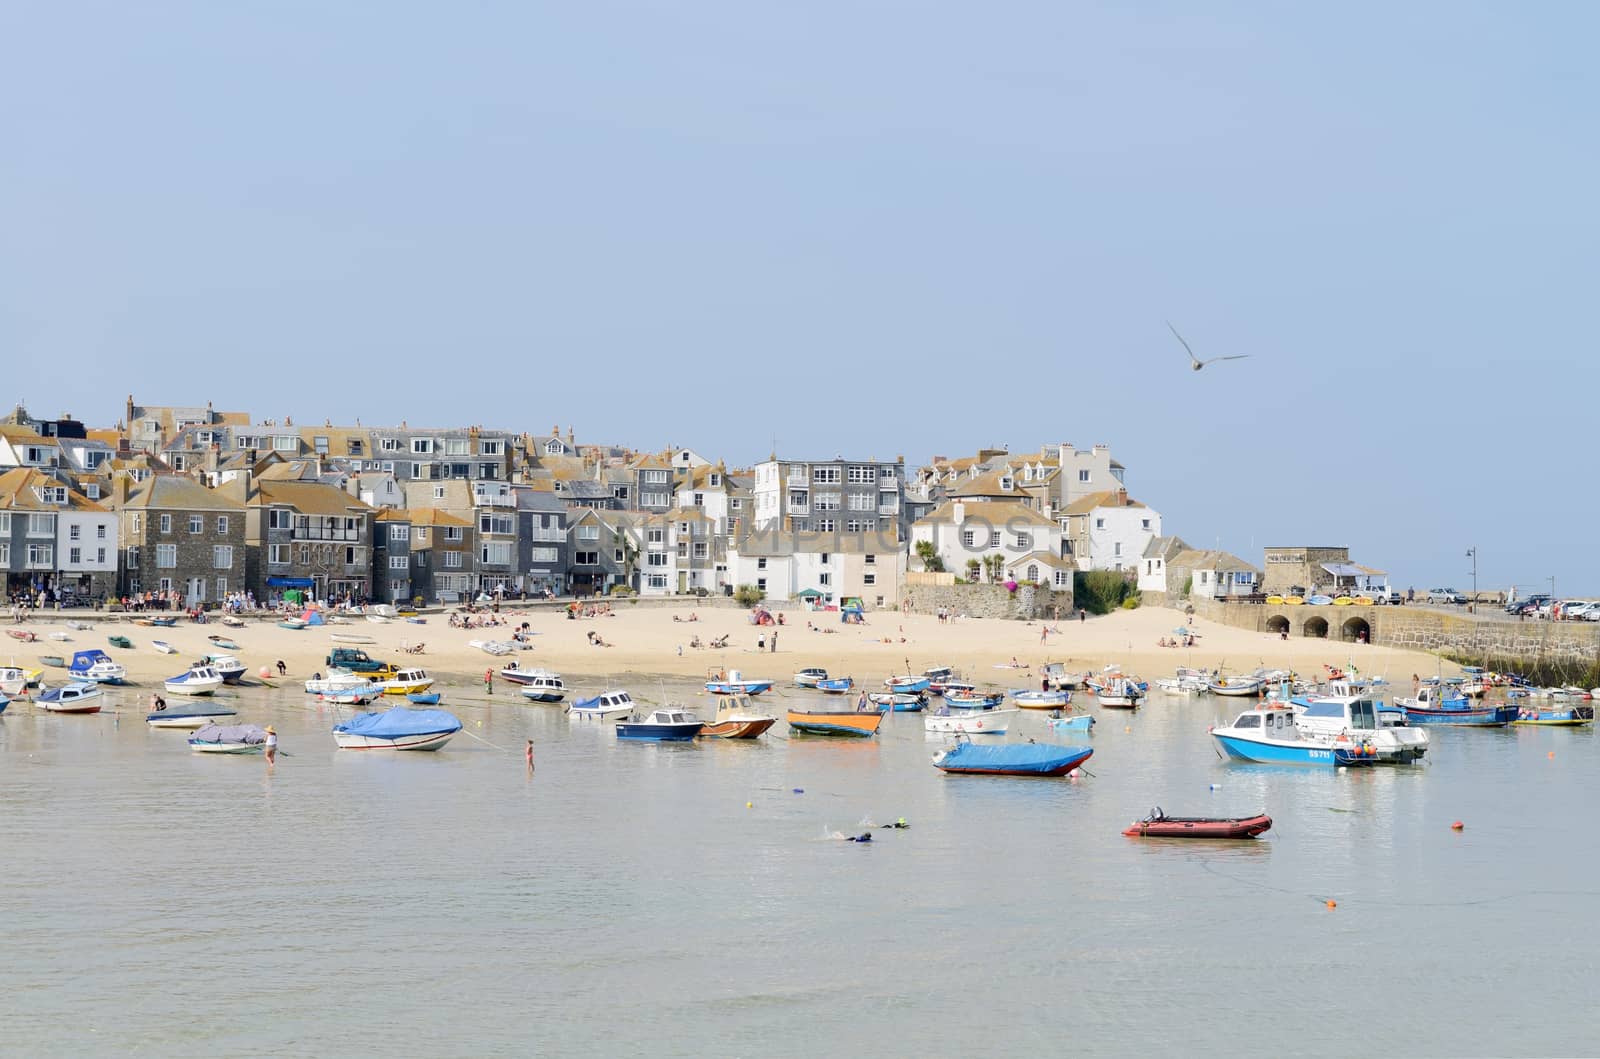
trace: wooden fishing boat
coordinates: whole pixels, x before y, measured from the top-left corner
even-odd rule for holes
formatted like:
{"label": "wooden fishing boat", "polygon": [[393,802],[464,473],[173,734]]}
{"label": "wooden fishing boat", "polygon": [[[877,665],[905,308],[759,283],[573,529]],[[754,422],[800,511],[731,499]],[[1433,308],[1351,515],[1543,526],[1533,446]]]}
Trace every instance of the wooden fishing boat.
{"label": "wooden fishing boat", "polygon": [[877,733],[885,715],[875,710],[868,712],[844,711],[808,711],[789,709],[785,718],[792,730],[800,733],[827,736],[872,737]]}
{"label": "wooden fishing boat", "polygon": [[7,631],[7,635],[22,642],[31,643],[37,641],[37,636],[34,632],[23,630],[11,629]]}
{"label": "wooden fishing boat", "polygon": [[749,697],[736,694],[717,698],[717,712],[714,720],[704,725],[698,734],[702,737],[737,739],[752,739],[760,736],[776,723],[776,717],[759,712]]}
{"label": "wooden fishing boat", "polygon": [[1592,707],[1571,706],[1569,707],[1526,707],[1520,710],[1517,717],[1509,723],[1514,726],[1535,726],[1578,727],[1594,724],[1594,713]]}
{"label": "wooden fishing boat", "polygon": [[923,715],[925,731],[936,733],[961,733],[971,735],[1002,735],[1006,733],[1011,719],[1020,714],[1019,710],[1012,708],[985,710],[953,710],[946,705],[937,711]]}
{"label": "wooden fishing boat", "polygon": [[411,692],[406,694],[406,698],[410,703],[420,705],[437,705],[441,700],[441,694],[438,692]]}
{"label": "wooden fishing boat", "polygon": [[916,694],[894,692],[868,693],[866,698],[881,711],[890,712],[920,712],[927,706],[927,699],[921,694]]}
{"label": "wooden fishing boat", "polygon": [[1271,818],[1265,813],[1243,818],[1170,817],[1158,807],[1143,820],[1135,822],[1123,831],[1123,835],[1131,837],[1152,837],[1194,839],[1251,839],[1271,828]]}
{"label": "wooden fishing boat", "polygon": [[63,657],[50,655],[39,656],[39,660],[42,665],[58,668],[66,668],[69,664]]}

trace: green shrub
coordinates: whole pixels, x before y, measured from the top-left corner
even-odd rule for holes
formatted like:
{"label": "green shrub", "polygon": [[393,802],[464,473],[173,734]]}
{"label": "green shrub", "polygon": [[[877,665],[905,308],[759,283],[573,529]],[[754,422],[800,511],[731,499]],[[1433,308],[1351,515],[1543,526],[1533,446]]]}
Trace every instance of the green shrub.
{"label": "green shrub", "polygon": [[1093,614],[1102,615],[1124,606],[1124,601],[1132,597],[1136,608],[1138,594],[1129,578],[1121,571],[1098,570],[1094,571],[1079,571],[1074,574],[1074,600],[1077,605]]}
{"label": "green shrub", "polygon": [[736,586],[734,597],[739,604],[746,607],[753,606],[765,599],[765,591],[757,586],[750,584]]}
{"label": "green shrub", "polygon": [[1135,594],[1124,598],[1121,604],[1121,608],[1125,610],[1132,610],[1137,609],[1140,605],[1141,601],[1139,596]]}

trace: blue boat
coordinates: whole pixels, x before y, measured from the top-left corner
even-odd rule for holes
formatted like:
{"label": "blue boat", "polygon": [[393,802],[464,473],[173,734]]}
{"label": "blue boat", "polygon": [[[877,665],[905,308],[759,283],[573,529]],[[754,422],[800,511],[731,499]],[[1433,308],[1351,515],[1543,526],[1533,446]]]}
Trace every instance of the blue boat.
{"label": "blue boat", "polygon": [[655,741],[692,741],[706,725],[679,707],[667,707],[652,711],[646,718],[618,721],[615,726],[618,738]]}
{"label": "blue boat", "polygon": [[414,710],[407,707],[396,707],[382,711],[357,713],[350,721],[336,725],[332,730],[339,749],[366,750],[375,749],[429,751],[440,749],[463,725],[454,714],[439,710]]}
{"label": "blue boat", "polygon": [[928,690],[931,684],[930,680],[927,676],[907,675],[889,677],[884,682],[885,687],[892,692],[907,693],[919,693]]}
{"label": "blue boat", "polygon": [[407,693],[405,697],[411,703],[421,705],[437,705],[441,700],[441,694],[437,692],[428,692],[424,693],[416,692],[411,693]]}
{"label": "blue boat", "polygon": [[1093,748],[1085,746],[1065,746],[1029,743],[1011,744],[977,744],[963,740],[932,758],[934,766],[947,773],[1036,777],[1064,776],[1092,756]]}
{"label": "blue boat", "polygon": [[1517,718],[1518,710],[1515,706],[1492,704],[1468,705],[1466,700],[1447,700],[1440,707],[1433,708],[1413,705],[1401,707],[1409,724],[1414,726],[1433,725],[1480,727],[1504,727]]}
{"label": "blue boat", "polygon": [[0,694],[0,714],[4,713],[6,708],[11,701],[2,694]]}
{"label": "blue boat", "polygon": [[1263,764],[1333,766],[1374,765],[1378,760],[1376,749],[1367,743],[1315,737],[1300,732],[1289,709],[1269,707],[1242,712],[1231,725],[1212,728],[1211,735],[1230,759]]}
{"label": "blue boat", "polygon": [[714,694],[743,694],[753,696],[771,689],[773,685],[772,680],[744,679],[740,670],[734,669],[725,673],[720,670],[713,670],[705,685],[706,690]]}
{"label": "blue boat", "polygon": [[893,692],[873,693],[867,695],[868,700],[882,712],[920,712],[926,707],[927,701],[925,695]]}
{"label": "blue boat", "polygon": [[1095,722],[1093,717],[1085,713],[1071,716],[1055,718],[1047,718],[1047,723],[1052,730],[1057,731],[1071,730],[1076,731],[1089,731]]}
{"label": "blue boat", "polygon": [[959,693],[947,692],[944,697],[946,705],[952,709],[971,710],[990,710],[1002,706],[1005,700],[1005,693],[994,693],[985,695],[973,693]]}
{"label": "blue boat", "polygon": [[814,685],[817,689],[830,694],[843,694],[852,690],[854,686],[852,677],[828,678],[818,679]]}
{"label": "blue boat", "polygon": [[90,649],[75,652],[68,670],[78,679],[107,684],[120,685],[126,682],[126,668],[112,660],[107,653],[98,649]]}

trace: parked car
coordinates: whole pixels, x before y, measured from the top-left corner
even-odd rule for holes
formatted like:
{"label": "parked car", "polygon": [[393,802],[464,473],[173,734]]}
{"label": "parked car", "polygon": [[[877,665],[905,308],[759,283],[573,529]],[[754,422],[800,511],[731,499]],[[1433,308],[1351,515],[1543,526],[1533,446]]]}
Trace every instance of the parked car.
{"label": "parked car", "polygon": [[1532,614],[1538,606],[1549,601],[1550,597],[1546,594],[1533,594],[1507,604],[1505,609],[1508,614],[1516,615],[1521,614]]}
{"label": "parked car", "polygon": [[1563,620],[1574,620],[1584,617],[1587,611],[1596,605],[1592,602],[1583,600],[1565,600],[1560,605],[1561,609],[1560,613]]}
{"label": "parked car", "polygon": [[1465,604],[1467,600],[1466,596],[1452,588],[1434,588],[1429,590],[1426,602],[1438,604]]}

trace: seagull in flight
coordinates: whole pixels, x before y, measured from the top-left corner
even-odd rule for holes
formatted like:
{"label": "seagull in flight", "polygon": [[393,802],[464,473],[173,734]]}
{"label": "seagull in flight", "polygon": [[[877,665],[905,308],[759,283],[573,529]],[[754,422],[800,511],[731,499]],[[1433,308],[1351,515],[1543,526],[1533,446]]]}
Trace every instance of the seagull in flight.
{"label": "seagull in flight", "polygon": [[1202,360],[1195,355],[1186,340],[1177,332],[1175,327],[1168,320],[1167,324],[1169,328],[1188,353],[1192,363],[1192,370],[1198,372],[1207,365],[1215,362],[1247,358],[1248,354],[1220,356]]}

